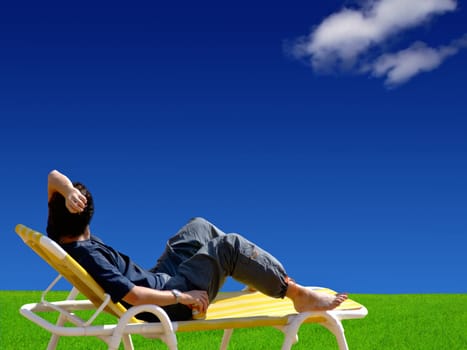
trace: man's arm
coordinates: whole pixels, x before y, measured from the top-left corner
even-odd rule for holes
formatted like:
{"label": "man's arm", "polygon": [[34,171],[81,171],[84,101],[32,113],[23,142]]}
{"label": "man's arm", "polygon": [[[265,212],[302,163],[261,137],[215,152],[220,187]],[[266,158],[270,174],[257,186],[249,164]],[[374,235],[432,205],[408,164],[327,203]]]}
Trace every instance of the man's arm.
{"label": "man's arm", "polygon": [[[138,286],[134,286],[123,298],[124,301],[132,305],[153,304],[161,306],[171,305],[177,303],[177,299],[171,291],[159,290]],[[178,302],[185,305],[190,306],[202,313],[205,313],[209,304],[208,296],[205,291],[195,290],[187,292],[183,292],[178,299]]]}
{"label": "man's arm", "polygon": [[73,185],[69,178],[63,174],[56,170],[52,170],[48,176],[48,199],[49,202],[54,192],[60,193],[65,199],[65,203],[68,210],[72,213],[77,213],[83,211],[86,206],[87,201],[85,196],[77,189]]}

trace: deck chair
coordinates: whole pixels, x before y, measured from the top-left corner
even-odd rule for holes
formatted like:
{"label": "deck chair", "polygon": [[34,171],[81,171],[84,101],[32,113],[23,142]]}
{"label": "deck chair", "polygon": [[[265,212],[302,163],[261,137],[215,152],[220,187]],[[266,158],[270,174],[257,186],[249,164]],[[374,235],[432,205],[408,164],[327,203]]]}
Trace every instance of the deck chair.
{"label": "deck chair", "polygon": [[[341,320],[366,317],[367,309],[353,300],[347,300],[335,310],[329,311],[297,313],[288,299],[274,299],[257,292],[223,292],[210,304],[205,318],[196,320],[173,322],[162,308],[155,305],[143,305],[126,308],[121,303],[113,303],[109,296],[79,264],[56,243],[40,233],[22,225],[16,225],[16,231],[23,241],[60,274],[43,292],[40,302],[23,305],[19,312],[25,317],[51,333],[51,337],[47,349],[55,349],[61,336],[95,336],[107,343],[109,350],[116,350],[122,342],[125,350],[134,349],[131,334],[138,334],[151,338],[157,338],[163,341],[170,350],[177,349],[176,332],[216,330],[225,330],[220,346],[221,350],[227,349],[233,329],[263,326],[271,326],[279,329],[285,334],[282,350],[290,349],[292,345],[298,341],[297,332],[303,323],[319,323],[331,331],[335,335],[340,350],[348,349]],[[74,286],[65,301],[49,302],[46,298],[48,292],[55,286],[62,276]],[[98,324],[96,319],[103,311],[117,317],[114,324]],[[153,313],[161,322],[150,323],[138,320],[137,315],[143,312]],[[51,323],[40,315],[44,312],[59,313],[56,323]],[[89,319],[85,320],[75,314],[79,310],[91,310]],[[75,300],[80,292],[88,300]],[[324,293],[335,293],[328,289],[319,289]]]}

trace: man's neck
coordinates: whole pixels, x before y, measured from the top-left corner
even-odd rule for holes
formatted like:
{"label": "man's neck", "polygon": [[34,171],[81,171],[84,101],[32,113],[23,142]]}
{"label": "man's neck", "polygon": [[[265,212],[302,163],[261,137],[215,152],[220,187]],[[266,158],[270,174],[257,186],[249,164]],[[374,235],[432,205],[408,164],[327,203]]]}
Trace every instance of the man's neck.
{"label": "man's neck", "polygon": [[63,237],[60,239],[60,243],[63,244],[71,243],[79,241],[89,240],[91,235],[89,226],[87,226],[85,230],[81,235],[73,237]]}

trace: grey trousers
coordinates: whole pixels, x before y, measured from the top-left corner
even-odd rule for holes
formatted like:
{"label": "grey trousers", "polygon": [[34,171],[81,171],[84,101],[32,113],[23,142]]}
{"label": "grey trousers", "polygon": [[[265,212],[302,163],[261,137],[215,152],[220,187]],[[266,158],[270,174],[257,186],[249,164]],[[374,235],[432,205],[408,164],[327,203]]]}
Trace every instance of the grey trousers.
{"label": "grey trousers", "polygon": [[163,286],[163,290],[176,289],[186,291],[195,289],[207,291],[210,300],[214,299],[228,276],[240,282],[252,287],[265,294],[274,297],[283,298],[287,290],[287,275],[281,263],[270,254],[257,246],[240,235],[233,233],[226,234],[205,219],[195,218],[189,222],[175,235],[168,241],[163,255],[159,258],[155,267],[150,270],[155,273],[163,273],[171,276]]}

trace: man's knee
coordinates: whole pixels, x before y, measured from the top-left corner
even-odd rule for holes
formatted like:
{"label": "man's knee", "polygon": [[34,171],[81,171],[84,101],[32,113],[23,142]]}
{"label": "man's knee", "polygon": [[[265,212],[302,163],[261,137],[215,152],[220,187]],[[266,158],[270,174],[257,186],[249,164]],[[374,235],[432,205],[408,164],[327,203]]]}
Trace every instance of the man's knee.
{"label": "man's knee", "polygon": [[193,230],[201,232],[203,230],[207,231],[205,232],[210,232],[210,234],[212,238],[224,235],[225,233],[212,223],[209,221],[201,217],[196,217],[192,219],[191,219],[189,223],[188,224],[189,227],[193,228]]}
{"label": "man's knee", "polygon": [[210,224],[207,220],[201,217],[194,217],[189,220],[189,224]]}
{"label": "man's knee", "polygon": [[212,224],[208,221],[205,219],[201,217],[194,217],[196,218],[192,218],[188,223],[187,226],[195,231],[199,231],[202,228],[206,229],[210,229],[211,226],[212,228]]}

